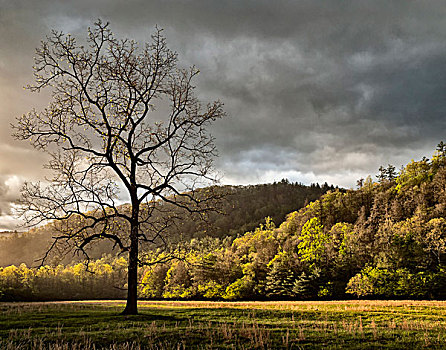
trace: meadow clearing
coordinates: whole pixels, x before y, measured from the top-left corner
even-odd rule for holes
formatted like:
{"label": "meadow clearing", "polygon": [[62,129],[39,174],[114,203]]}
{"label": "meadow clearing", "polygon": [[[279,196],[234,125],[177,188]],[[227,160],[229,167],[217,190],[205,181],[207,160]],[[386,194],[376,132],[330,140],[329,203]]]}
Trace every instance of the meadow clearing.
{"label": "meadow clearing", "polygon": [[124,307],[124,301],[78,301],[66,302],[0,303],[0,349],[87,349],[124,349],[128,350],[139,349],[403,349],[425,348],[434,349],[446,349],[446,301],[321,301],[237,302],[175,301],[139,301],[140,314],[136,316],[123,316],[118,314]]}

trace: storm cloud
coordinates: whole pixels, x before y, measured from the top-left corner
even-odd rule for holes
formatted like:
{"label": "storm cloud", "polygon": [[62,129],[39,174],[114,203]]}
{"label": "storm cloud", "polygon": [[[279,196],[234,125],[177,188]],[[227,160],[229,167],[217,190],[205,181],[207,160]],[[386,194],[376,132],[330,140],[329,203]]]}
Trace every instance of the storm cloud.
{"label": "storm cloud", "polygon": [[224,102],[229,118],[218,122],[211,128],[220,152],[215,167],[223,174],[222,183],[241,184],[268,182],[284,178],[305,183],[326,181],[340,186],[353,187],[358,178],[376,174],[378,166],[390,163],[399,167],[412,159],[431,155],[437,143],[444,138],[446,123],[446,8],[443,1],[274,1],[188,1],[184,0],[132,1],[105,0],[95,1],[5,1],[0,1],[0,121],[0,176],[24,180],[40,178],[44,155],[38,155],[26,145],[12,140],[8,125],[14,118],[34,107],[39,108],[47,104],[47,95],[35,95],[23,90],[22,86],[31,81],[34,49],[52,28],[84,37],[87,28],[98,18],[111,23],[111,28],[118,37],[128,37],[144,43],[148,40],[156,25],[163,28],[170,47],[178,52],[181,64],[197,66],[201,72],[197,84],[197,95],[204,101],[219,99]]}

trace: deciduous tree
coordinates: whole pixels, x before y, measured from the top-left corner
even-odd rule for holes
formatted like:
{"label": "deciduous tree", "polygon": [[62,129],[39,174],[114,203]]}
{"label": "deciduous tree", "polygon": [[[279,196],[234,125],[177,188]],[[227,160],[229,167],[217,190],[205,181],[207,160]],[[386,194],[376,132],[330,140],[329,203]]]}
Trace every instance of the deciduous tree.
{"label": "deciduous tree", "polygon": [[[220,101],[203,106],[195,96],[193,81],[199,72],[196,68],[182,69],[178,67],[177,54],[168,48],[161,29],[157,29],[150,42],[141,46],[131,40],[117,40],[107,25],[99,20],[89,32],[84,46],[73,37],[54,30],[36,51],[34,71],[35,83],[27,88],[36,93],[48,87],[52,93],[52,99],[48,107],[40,112],[34,110],[18,119],[14,126],[16,138],[30,141],[35,148],[49,154],[50,160],[46,167],[55,174],[49,183],[26,183],[23,189],[22,214],[29,225],[55,220],[59,231],[52,249],[62,242],[69,243],[87,256],[86,246],[107,238],[128,255],[128,297],[124,314],[137,314],[137,270],[142,262],[139,255],[141,243],[163,241],[163,230],[172,224],[172,219],[167,217],[161,222],[150,221],[155,210],[162,210],[162,203],[169,203],[188,211],[202,213],[213,209],[211,193],[197,192],[198,187],[213,181],[212,160],[216,152],[212,138],[206,128],[213,122],[225,115]],[[120,193],[125,193],[130,202],[129,210],[120,210],[118,198]],[[79,224],[69,225],[75,218]]]}

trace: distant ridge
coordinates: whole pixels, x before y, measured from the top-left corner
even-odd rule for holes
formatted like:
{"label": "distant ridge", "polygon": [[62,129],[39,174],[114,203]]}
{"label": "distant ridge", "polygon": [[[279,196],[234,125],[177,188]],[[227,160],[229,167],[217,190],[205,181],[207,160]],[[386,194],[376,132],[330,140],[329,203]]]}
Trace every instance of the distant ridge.
{"label": "distant ridge", "polygon": [[[171,242],[188,241],[193,238],[202,238],[206,236],[217,238],[223,238],[228,236],[235,237],[253,229],[263,222],[266,217],[271,217],[274,222],[279,223],[283,221],[288,213],[301,208],[308,203],[317,199],[329,190],[334,190],[334,186],[314,184],[308,186],[298,183],[291,183],[285,179],[279,182],[265,184],[241,186],[219,186],[218,190],[227,194],[221,204],[221,209],[226,215],[211,213],[206,224],[191,216],[181,222],[180,231],[177,226],[165,234]],[[24,262],[29,266],[36,266],[36,261],[42,257],[52,240],[52,233],[51,224],[22,233],[16,232],[0,233],[0,266],[17,265]],[[112,245],[108,242],[104,242],[94,246],[89,253],[91,258],[99,258],[105,253],[110,253]],[[83,258],[69,255],[62,258],[58,258],[53,261],[67,263],[80,260]],[[128,211],[128,203],[121,207]]]}

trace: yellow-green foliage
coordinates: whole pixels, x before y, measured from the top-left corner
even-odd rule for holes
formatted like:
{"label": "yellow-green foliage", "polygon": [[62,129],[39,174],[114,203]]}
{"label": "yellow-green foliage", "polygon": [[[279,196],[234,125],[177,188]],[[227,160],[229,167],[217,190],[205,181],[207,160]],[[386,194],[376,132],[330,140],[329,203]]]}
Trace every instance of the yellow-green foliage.
{"label": "yellow-green foliage", "polygon": [[0,296],[3,300],[64,299],[122,297],[123,293],[122,289],[125,283],[125,265],[122,258],[118,258],[113,260],[102,259],[85,264],[80,264],[64,266],[63,265],[51,266],[47,265],[37,268],[28,268],[24,263],[17,267],[12,265],[4,268],[0,268]]}
{"label": "yellow-green foliage", "polygon": [[195,295],[193,287],[192,289],[191,277],[187,267],[182,261],[175,261],[172,265],[166,274],[164,291],[163,296],[165,298],[188,298]]}
{"label": "yellow-green foliage", "polygon": [[329,235],[331,238],[336,249],[338,249],[340,256],[345,256],[349,254],[354,240],[355,240],[354,225],[349,223],[340,222],[333,225],[330,231]]}
{"label": "yellow-green foliage", "polygon": [[299,239],[298,247],[300,256],[302,260],[314,264],[320,261],[325,253],[326,245],[329,239],[328,234],[324,232],[324,228],[317,216],[308,220],[303,227]]}
{"label": "yellow-green foliage", "polygon": [[166,264],[158,264],[160,265],[155,265],[148,269],[143,275],[141,282],[141,287],[139,293],[141,298],[161,298],[163,294],[167,272],[169,268]]}
{"label": "yellow-green foliage", "polygon": [[419,187],[422,183],[432,179],[432,169],[430,165],[427,160],[416,161],[412,160],[401,172],[396,181],[397,184],[396,189],[398,193],[402,193],[402,191],[406,190],[411,187]]}
{"label": "yellow-green foliage", "polygon": [[226,288],[224,298],[230,300],[247,298],[252,296],[252,291],[255,285],[255,283],[250,275],[246,275],[241,278],[237,280]]}
{"label": "yellow-green foliage", "polygon": [[212,280],[207,283],[203,285],[198,284],[198,293],[205,298],[212,299],[217,299],[225,297],[225,287],[215,281]]}
{"label": "yellow-green foliage", "polygon": [[373,283],[368,275],[368,274],[372,268],[368,267],[367,269],[351,278],[348,283],[346,289],[347,293],[356,295],[358,297],[362,297],[369,296],[374,294]]}
{"label": "yellow-green foliage", "polygon": [[[151,266],[141,270],[139,296],[148,299],[164,298],[187,299],[197,298],[234,300],[253,298],[346,298],[346,292],[361,297],[404,298],[446,298],[446,159],[443,153],[430,161],[425,159],[408,164],[396,179],[394,175],[382,178],[378,184],[369,179],[359,183],[359,189],[330,191],[301,210],[292,212],[277,229],[270,217],[264,224],[233,239],[220,240],[209,237],[193,240],[171,254],[159,251],[145,252],[141,260]],[[94,294],[105,298],[104,289],[117,290],[114,286],[125,287],[125,260],[108,260],[93,262],[90,267],[95,273],[87,272],[82,264],[66,266],[46,266],[39,269],[29,269],[25,266],[11,266],[0,270],[0,293],[2,299],[16,300],[38,298],[84,298]],[[181,260],[172,259],[181,255]]]}

